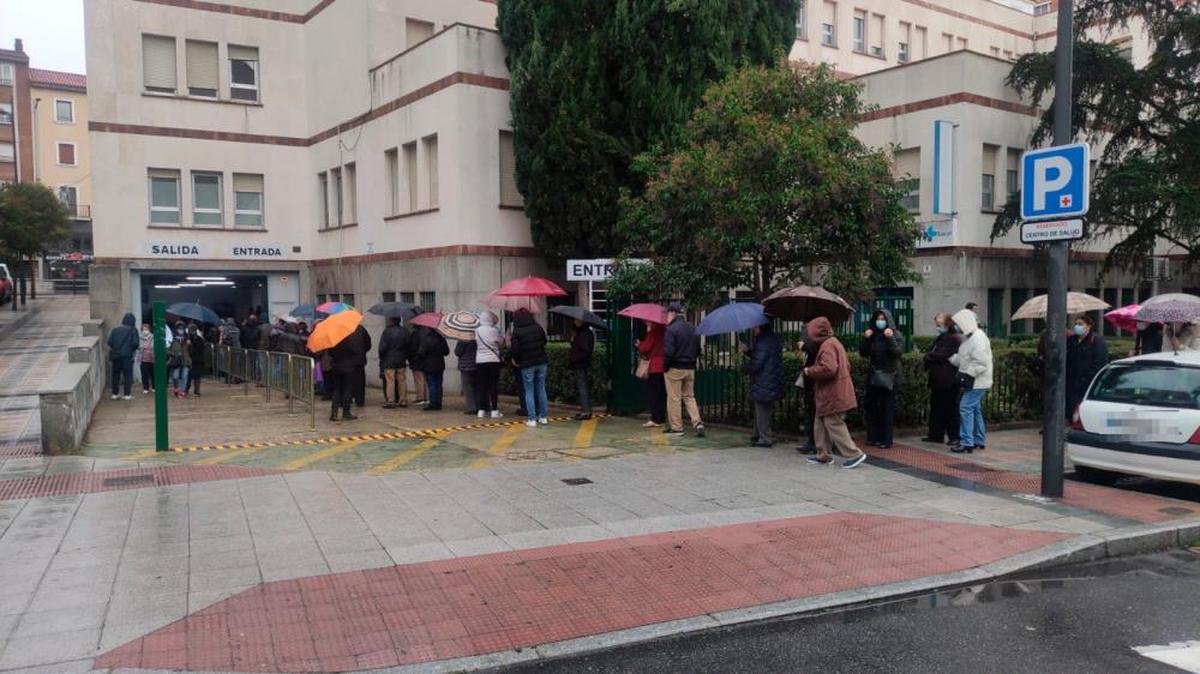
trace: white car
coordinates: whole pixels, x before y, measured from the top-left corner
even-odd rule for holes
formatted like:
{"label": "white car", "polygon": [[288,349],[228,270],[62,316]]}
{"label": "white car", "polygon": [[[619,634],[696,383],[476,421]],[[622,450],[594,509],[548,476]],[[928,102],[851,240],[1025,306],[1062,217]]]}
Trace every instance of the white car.
{"label": "white car", "polygon": [[1067,453],[1080,477],[1098,482],[1111,482],[1123,475],[1136,475],[1165,480],[1200,484],[1200,352],[1190,351],[1176,353],[1167,351],[1114,361],[1099,372],[1075,414],[1067,436]]}

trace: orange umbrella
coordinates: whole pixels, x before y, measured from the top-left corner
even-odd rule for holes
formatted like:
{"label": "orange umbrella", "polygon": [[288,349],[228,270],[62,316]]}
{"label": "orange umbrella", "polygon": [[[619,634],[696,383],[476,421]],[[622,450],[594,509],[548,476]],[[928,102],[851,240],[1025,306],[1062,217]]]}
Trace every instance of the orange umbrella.
{"label": "orange umbrella", "polygon": [[307,344],[308,349],[314,353],[326,350],[335,346],[351,334],[363,322],[363,315],[356,310],[345,310],[326,318],[316,325],[308,339]]}

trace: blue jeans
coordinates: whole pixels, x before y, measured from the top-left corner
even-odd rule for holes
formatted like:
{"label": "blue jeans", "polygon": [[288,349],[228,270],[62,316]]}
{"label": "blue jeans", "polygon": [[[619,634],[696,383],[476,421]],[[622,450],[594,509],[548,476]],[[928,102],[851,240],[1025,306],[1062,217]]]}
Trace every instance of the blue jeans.
{"label": "blue jeans", "polygon": [[178,390],[186,392],[188,383],[188,374],[189,368],[185,366],[181,366],[171,370],[170,383],[171,386]]}
{"label": "blue jeans", "polygon": [[960,421],[960,441],[963,447],[982,447],[986,445],[986,433],[981,404],[987,389],[970,389],[963,392],[959,405]]}
{"label": "blue jeans", "polygon": [[547,417],[548,402],[546,388],[546,381],[548,370],[548,364],[543,364],[526,367],[520,370],[524,387],[525,409],[530,419],[534,419]]}
{"label": "blue jeans", "polygon": [[443,400],[443,383],[444,371],[437,371],[435,372],[425,372],[425,378],[428,394],[428,407],[431,409],[441,409]]}

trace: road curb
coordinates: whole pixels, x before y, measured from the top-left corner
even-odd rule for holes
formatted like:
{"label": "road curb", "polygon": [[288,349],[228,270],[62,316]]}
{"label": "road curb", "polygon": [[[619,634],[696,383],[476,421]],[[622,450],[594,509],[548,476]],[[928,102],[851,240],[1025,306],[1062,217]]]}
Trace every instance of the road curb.
{"label": "road curb", "polygon": [[[9,335],[18,330],[35,315],[40,311],[41,305],[41,301],[33,301],[33,304],[27,304],[27,308],[23,310],[19,310],[17,318],[10,322],[0,326],[0,341],[6,339]],[[0,311],[5,311],[12,312],[11,307],[6,304],[4,308],[0,308]]]}

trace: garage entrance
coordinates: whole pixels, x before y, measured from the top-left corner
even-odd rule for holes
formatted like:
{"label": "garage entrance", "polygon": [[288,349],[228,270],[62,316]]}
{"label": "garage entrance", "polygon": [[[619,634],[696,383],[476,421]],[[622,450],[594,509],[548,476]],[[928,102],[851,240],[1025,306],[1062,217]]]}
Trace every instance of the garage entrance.
{"label": "garage entrance", "polygon": [[212,309],[222,318],[232,317],[240,323],[251,313],[260,315],[269,310],[268,276],[264,274],[190,272],[141,274],[141,321],[150,321],[152,302],[163,301],[168,305],[178,302],[197,302]]}

